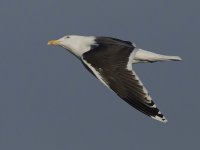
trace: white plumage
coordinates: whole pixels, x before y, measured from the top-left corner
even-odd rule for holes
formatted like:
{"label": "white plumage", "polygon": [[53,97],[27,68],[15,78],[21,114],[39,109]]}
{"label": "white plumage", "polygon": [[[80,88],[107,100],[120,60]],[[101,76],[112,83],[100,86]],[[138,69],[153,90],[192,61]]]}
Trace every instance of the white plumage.
{"label": "white plumage", "polygon": [[59,45],[68,50],[81,60],[85,67],[98,79],[107,87],[112,90],[121,98],[129,104],[145,114],[159,121],[163,122],[167,122],[166,118],[162,114],[158,109],[152,99],[147,90],[133,69],[132,64],[136,63],[145,62],[168,61],[174,60],[175,62],[182,59],[178,56],[171,56],[161,55],[137,48],[135,45],[128,41],[124,41],[116,38],[108,37],[85,36],[69,35],[70,36],[65,36],[57,40],[52,40],[48,42],[48,45]]}

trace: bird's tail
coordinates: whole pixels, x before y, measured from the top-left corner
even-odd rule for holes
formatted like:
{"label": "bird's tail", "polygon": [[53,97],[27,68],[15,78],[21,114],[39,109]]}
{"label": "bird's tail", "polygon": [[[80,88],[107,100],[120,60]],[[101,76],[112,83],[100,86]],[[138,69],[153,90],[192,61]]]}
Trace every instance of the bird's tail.
{"label": "bird's tail", "polygon": [[178,61],[183,60],[178,56],[170,56],[153,53],[145,50],[140,49],[136,49],[136,50],[135,54],[134,59],[136,63],[139,62],[149,62],[164,61]]}

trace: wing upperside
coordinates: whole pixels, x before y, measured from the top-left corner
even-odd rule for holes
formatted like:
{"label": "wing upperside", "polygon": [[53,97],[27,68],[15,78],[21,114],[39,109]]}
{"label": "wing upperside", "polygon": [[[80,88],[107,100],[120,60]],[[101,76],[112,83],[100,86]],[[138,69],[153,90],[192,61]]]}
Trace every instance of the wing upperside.
{"label": "wing upperside", "polygon": [[[115,47],[104,47],[103,50],[101,46],[83,54],[82,59],[83,62],[100,81],[106,86],[111,89],[121,98],[129,104],[138,110],[158,121],[165,122],[167,121],[156,106],[149,94],[137,75],[132,69],[130,66],[129,56],[130,56],[133,49],[126,48],[122,47],[119,49],[120,48],[113,46]],[[117,48],[113,50],[112,48]]]}
{"label": "wing upperside", "polygon": [[90,73],[91,73],[98,79],[107,87],[110,89],[110,88],[107,83],[103,80],[103,78],[100,74],[92,65],[82,58],[82,61],[84,65]]}

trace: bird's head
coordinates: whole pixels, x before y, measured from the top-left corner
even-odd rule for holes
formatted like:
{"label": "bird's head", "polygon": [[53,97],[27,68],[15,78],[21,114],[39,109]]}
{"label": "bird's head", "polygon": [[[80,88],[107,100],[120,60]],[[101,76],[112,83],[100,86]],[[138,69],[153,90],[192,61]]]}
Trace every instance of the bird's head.
{"label": "bird's head", "polygon": [[72,35],[69,35],[65,36],[61,38],[56,40],[52,40],[48,41],[48,45],[57,45],[69,50],[70,51],[77,56],[79,56],[79,57],[85,52],[89,50],[90,50],[91,45],[95,44],[95,37],[91,36],[84,36]]}

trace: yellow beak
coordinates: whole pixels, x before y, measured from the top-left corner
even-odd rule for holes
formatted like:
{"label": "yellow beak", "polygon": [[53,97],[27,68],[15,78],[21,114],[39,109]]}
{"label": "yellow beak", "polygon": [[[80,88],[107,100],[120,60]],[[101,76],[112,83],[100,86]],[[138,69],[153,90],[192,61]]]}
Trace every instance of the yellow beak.
{"label": "yellow beak", "polygon": [[59,45],[60,43],[60,41],[56,40],[50,40],[50,42],[49,40],[47,44],[50,45]]}

